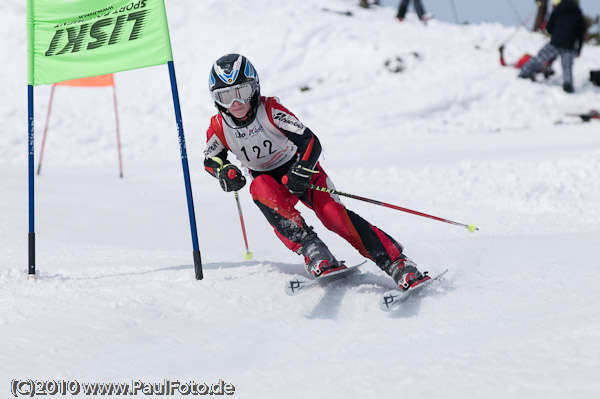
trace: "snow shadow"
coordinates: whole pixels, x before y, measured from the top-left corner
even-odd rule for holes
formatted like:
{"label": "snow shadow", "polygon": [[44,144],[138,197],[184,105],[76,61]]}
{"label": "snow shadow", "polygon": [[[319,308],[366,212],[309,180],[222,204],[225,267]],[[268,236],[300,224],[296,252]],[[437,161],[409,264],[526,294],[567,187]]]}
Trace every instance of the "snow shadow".
{"label": "snow shadow", "polygon": [[455,289],[450,278],[443,277],[436,281],[435,281],[418,292],[415,293],[404,302],[400,307],[389,312],[390,318],[398,318],[400,319],[415,317],[420,311],[423,301],[429,298],[436,298],[441,300],[443,296],[446,296],[447,294]]}
{"label": "snow shadow", "polygon": [[324,286],[314,288],[314,290],[321,289],[324,293],[320,300],[310,313],[305,317],[308,319],[336,319],[343,303],[344,297],[351,291],[363,294],[382,293],[389,289],[393,288],[393,284],[389,283],[389,276],[379,276],[373,273],[360,271],[347,277],[331,282]]}
{"label": "snow shadow", "polygon": [[349,278],[337,280],[327,284],[326,286],[314,288],[316,289],[320,288],[325,291],[320,300],[310,313],[305,317],[308,319],[330,319],[328,320],[336,319],[342,304],[344,296],[345,296],[350,288],[348,284],[351,277],[347,277]]}
{"label": "snow shadow", "polygon": [[[37,280],[95,280],[121,277],[149,275],[164,272],[176,272],[180,271],[194,275],[194,264],[183,264],[179,265],[173,265],[148,269],[141,269],[119,272],[108,272],[101,274],[82,276],[78,273],[71,275],[60,272],[51,272],[46,269],[38,270]],[[203,271],[212,270],[219,270],[236,269],[260,266],[264,266],[264,271],[276,271],[288,275],[305,275],[306,272],[303,265],[296,263],[290,263],[272,262],[256,260],[249,261],[227,262],[209,262],[201,264]],[[13,268],[0,274],[0,282],[6,282],[27,280],[27,271],[20,268]]]}
{"label": "snow shadow", "polygon": [[271,266],[271,267],[284,274],[295,276],[295,275],[299,275],[306,276],[307,274],[306,270],[304,265],[300,263],[293,263],[271,262],[261,262]]}

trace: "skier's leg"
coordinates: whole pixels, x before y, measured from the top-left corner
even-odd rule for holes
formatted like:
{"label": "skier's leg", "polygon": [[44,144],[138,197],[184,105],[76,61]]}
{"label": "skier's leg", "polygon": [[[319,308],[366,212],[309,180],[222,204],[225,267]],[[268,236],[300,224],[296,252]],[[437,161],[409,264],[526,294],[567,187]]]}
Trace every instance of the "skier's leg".
{"label": "skier's leg", "polygon": [[298,197],[290,194],[286,187],[278,182],[270,175],[264,174],[256,177],[251,183],[250,190],[254,201],[274,229],[275,233],[286,246],[293,251],[304,256],[307,270],[317,276],[325,272],[330,271],[338,267],[338,262],[326,246],[306,223],[297,209],[295,209],[295,204],[299,201]]}
{"label": "skier's leg", "polygon": [[409,0],[401,0],[401,3],[400,1],[398,11],[397,15],[397,18],[405,18],[409,2]]}
{"label": "skier's leg", "polygon": [[540,70],[543,69],[543,65],[540,63],[536,57],[533,57],[522,66],[518,76],[525,79],[534,79],[535,74]]}
{"label": "skier's leg", "polygon": [[[414,280],[429,279],[421,274],[414,263],[403,254],[403,247],[397,241],[381,230],[368,222],[357,214],[345,208],[337,195],[333,195],[322,191],[309,189],[306,195],[302,197],[303,203],[315,211],[317,217],[321,220],[325,227],[341,236],[359,251],[363,256],[373,261],[385,272],[391,276],[401,289],[405,289],[414,284]],[[311,183],[318,186],[336,189],[321,166],[317,164],[318,173],[313,175]]]}
{"label": "skier's leg", "polygon": [[260,175],[253,180],[250,187],[250,192],[254,201],[274,229],[276,234],[289,249],[296,251],[301,247],[301,243],[307,236],[307,226],[299,211],[296,210],[294,206],[298,202],[298,198],[290,194],[288,190],[269,175]]}
{"label": "skier's leg", "polygon": [[559,49],[548,43],[543,47],[535,58],[539,61],[539,63],[543,65],[544,64],[555,58],[560,54]]}
{"label": "skier's leg", "polygon": [[560,54],[563,73],[563,88],[565,92],[570,93],[574,93],[573,82],[573,78],[572,69],[575,56],[575,50],[559,49]]}
{"label": "skier's leg", "polygon": [[414,7],[419,19],[423,19],[423,18],[425,14],[425,10],[424,8],[421,0],[413,0]]}
{"label": "skier's leg", "polygon": [[[401,245],[385,233],[369,223],[357,214],[347,209],[341,202],[339,196],[316,190],[309,189],[306,195],[302,197],[303,203],[314,211],[326,228],[341,236],[367,258],[374,261],[380,267],[397,259],[401,254],[403,249]],[[311,183],[318,186],[335,189],[333,184],[321,166],[317,164],[318,173],[314,174]]]}
{"label": "skier's leg", "polygon": [[537,56],[528,61],[521,69],[519,77],[524,78],[533,78],[535,74],[543,70],[543,64],[559,54],[557,48],[548,43],[541,49]]}

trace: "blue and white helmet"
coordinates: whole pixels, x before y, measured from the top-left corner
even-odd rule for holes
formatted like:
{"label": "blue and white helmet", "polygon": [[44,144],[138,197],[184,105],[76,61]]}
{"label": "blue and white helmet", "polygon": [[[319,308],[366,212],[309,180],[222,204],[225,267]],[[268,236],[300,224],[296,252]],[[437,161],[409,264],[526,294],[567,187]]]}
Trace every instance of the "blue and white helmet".
{"label": "blue and white helmet", "polygon": [[253,121],[256,114],[256,110],[260,102],[260,87],[258,74],[250,61],[242,55],[236,54],[228,54],[219,58],[212,66],[209,77],[209,89],[216,106],[221,113],[227,113],[227,109],[232,105],[235,100],[245,104],[251,102],[251,114],[244,122],[245,126],[249,124]]}

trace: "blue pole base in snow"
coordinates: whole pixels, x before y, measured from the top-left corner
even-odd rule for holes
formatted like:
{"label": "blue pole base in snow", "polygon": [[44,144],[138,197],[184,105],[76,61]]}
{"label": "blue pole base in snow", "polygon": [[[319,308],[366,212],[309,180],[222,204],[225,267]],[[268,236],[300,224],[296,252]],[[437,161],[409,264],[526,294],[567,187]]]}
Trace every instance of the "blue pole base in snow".
{"label": "blue pole base in snow", "polygon": [[196,280],[202,280],[203,278],[203,274],[201,260],[201,255],[199,250],[193,252],[194,265],[195,273]]}
{"label": "blue pole base in snow", "polygon": [[36,272],[35,261],[35,233],[29,233],[28,236],[28,253],[29,257],[28,268],[28,275],[31,276],[35,276]]}

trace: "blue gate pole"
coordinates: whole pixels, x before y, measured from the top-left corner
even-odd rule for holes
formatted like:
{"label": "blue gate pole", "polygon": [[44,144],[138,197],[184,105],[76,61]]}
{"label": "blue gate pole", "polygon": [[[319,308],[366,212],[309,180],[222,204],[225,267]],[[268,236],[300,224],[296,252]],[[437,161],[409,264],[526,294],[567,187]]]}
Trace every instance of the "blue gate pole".
{"label": "blue gate pole", "polygon": [[187,199],[193,246],[193,254],[195,274],[197,280],[202,280],[203,276],[200,252],[198,242],[196,222],[191,185],[185,140],[179,99],[175,71],[173,61],[168,61],[167,65],[169,70],[175,114],[179,138],[180,149]]}
{"label": "blue gate pole", "polygon": [[35,214],[34,203],[34,96],[33,85],[28,85],[28,162],[29,184],[29,222],[28,245],[28,278],[34,278],[36,273],[35,258],[35,231],[34,218]]}

